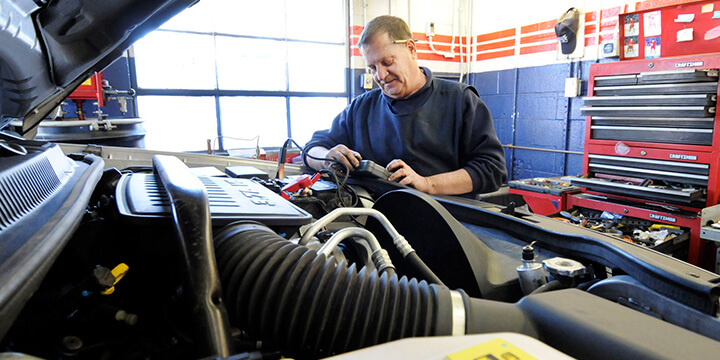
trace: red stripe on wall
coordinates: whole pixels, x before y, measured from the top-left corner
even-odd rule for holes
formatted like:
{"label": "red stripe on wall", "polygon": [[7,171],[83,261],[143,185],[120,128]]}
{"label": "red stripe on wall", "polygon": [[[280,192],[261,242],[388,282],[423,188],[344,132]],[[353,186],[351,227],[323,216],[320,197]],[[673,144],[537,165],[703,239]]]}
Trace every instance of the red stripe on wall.
{"label": "red stripe on wall", "polygon": [[349,40],[350,47],[351,46],[356,46],[359,41],[359,38],[353,37],[352,36]]}
{"label": "red stripe on wall", "polygon": [[362,26],[351,26],[350,30],[350,34],[353,35],[360,35],[362,31],[365,28]]}
{"label": "red stripe on wall", "polygon": [[589,22],[597,20],[597,13],[598,12],[594,11],[585,14],[585,22]]}
{"label": "red stripe on wall", "polygon": [[357,47],[353,47],[352,49],[351,47],[351,56],[362,57],[362,55],[360,51]]}
{"label": "red stripe on wall", "polygon": [[510,40],[499,41],[497,42],[480,45],[476,46],[476,51],[482,51],[496,49],[513,46],[515,45],[515,40],[513,39],[508,39]]}
{"label": "red stripe on wall", "polygon": [[507,50],[503,50],[501,51],[478,54],[475,61],[483,60],[487,60],[496,58],[513,56],[514,54],[514,49],[509,49]]}
{"label": "red stripe on wall", "polygon": [[591,37],[589,38],[585,38],[585,46],[591,46],[596,44],[596,39],[595,37]]}
{"label": "red stripe on wall", "polygon": [[613,20],[607,21],[603,21],[600,26],[601,31],[603,31],[607,30],[614,29],[618,22],[618,18],[616,16]]}
{"label": "red stripe on wall", "polygon": [[516,29],[508,29],[490,33],[478,35],[476,39],[477,42],[482,42],[500,39],[510,37],[514,37],[516,34]]}
{"label": "red stripe on wall", "polygon": [[550,33],[539,34],[537,35],[523,36],[520,41],[521,44],[527,44],[554,39],[556,39],[557,36],[556,36],[555,32],[548,32]]}
{"label": "red stripe on wall", "polygon": [[601,42],[603,41],[612,40],[616,38],[616,34],[612,33],[614,34],[601,34],[600,37]]}
{"label": "red stripe on wall", "polygon": [[594,33],[597,31],[597,25],[592,24],[590,25],[585,25],[585,27],[584,31],[586,35]]}
{"label": "red stripe on wall", "polygon": [[533,46],[524,47],[520,49],[520,53],[521,55],[541,52],[552,51],[556,51],[557,47],[557,42],[552,43]]}
{"label": "red stripe on wall", "polygon": [[[433,43],[437,42],[441,42],[450,43],[452,42],[453,37],[449,35],[440,35],[436,34],[433,38]],[[417,40],[426,41],[430,40],[425,33],[413,33],[413,39]],[[455,36],[455,44],[465,44],[465,37]]]}
{"label": "red stripe on wall", "polygon": [[[451,50],[451,46],[449,45],[440,45],[434,42],[433,43],[433,47],[434,47],[436,51],[443,52],[450,52]],[[419,50],[432,51],[430,47],[429,43],[417,43],[417,49]],[[460,46],[456,44],[455,46],[455,50],[456,54],[460,52]]]}
{"label": "red stripe on wall", "polygon": [[614,8],[605,9],[601,10],[601,19],[605,20],[603,19],[609,18],[614,16],[618,16],[621,12],[621,7],[612,7]]}
{"label": "red stripe on wall", "polygon": [[557,21],[555,20],[549,20],[547,21],[535,24],[525,26],[521,27],[521,34],[525,34],[527,33],[550,29],[553,29]]}
{"label": "red stripe on wall", "polygon": [[696,2],[699,0],[653,0],[647,1],[637,2],[635,11],[640,11],[669,6],[674,5],[682,4],[687,3]]}

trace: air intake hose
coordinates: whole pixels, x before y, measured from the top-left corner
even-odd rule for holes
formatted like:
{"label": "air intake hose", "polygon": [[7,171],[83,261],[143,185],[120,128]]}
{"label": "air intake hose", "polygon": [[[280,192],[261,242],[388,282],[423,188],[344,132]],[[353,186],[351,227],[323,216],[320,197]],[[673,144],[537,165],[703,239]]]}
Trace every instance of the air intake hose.
{"label": "air intake hose", "polygon": [[227,226],[215,239],[217,260],[231,323],[247,331],[251,335],[283,351],[286,356],[304,358],[315,358],[327,356],[406,337],[442,335],[455,335],[493,331],[521,331],[517,324],[524,323],[521,312],[514,305],[469,298],[463,291],[452,291],[445,287],[403,277],[382,275],[342,263],[336,264],[334,260],[307,248],[290,242],[263,225],[251,222],[241,222]]}

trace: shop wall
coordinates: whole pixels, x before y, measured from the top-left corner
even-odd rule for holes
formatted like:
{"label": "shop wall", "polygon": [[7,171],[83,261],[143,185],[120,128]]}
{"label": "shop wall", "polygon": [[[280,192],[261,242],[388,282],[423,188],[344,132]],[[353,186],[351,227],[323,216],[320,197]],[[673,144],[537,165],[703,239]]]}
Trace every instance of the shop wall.
{"label": "shop wall", "polygon": [[[357,80],[364,71],[364,64],[355,44],[365,22],[378,15],[389,14],[401,17],[408,21],[418,43],[420,65],[428,67],[443,77],[456,80],[462,77],[463,81],[476,87],[493,115],[496,130],[501,141],[506,147],[506,158],[511,180],[544,176],[578,175],[582,170],[585,122],[579,111],[587,86],[589,67],[598,62],[617,61],[617,58],[605,58],[598,52],[606,42],[616,42],[618,37],[618,14],[685,3],[694,0],[658,0],[638,1],[616,0],[559,0],[548,2],[521,0],[506,0],[501,2],[454,0],[432,1],[428,0],[366,1],[354,0],[352,4],[351,30],[351,76]],[[554,27],[558,18],[571,7],[576,7],[582,12],[576,52],[568,56],[560,53]],[[435,49],[442,52],[450,51],[451,40],[464,46],[456,48],[456,52],[466,54],[470,48],[470,59],[457,57],[449,59],[431,52],[425,30],[426,24],[431,21],[436,23]],[[582,91],[579,97],[565,97],[565,82],[568,77],[582,80]],[[349,93],[354,96],[364,91],[356,80]]]}

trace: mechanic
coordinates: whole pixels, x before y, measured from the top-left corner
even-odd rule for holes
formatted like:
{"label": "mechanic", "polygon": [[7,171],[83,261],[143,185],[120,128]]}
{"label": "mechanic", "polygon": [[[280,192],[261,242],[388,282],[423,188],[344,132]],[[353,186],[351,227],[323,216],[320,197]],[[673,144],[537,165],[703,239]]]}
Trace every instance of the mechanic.
{"label": "mechanic", "polygon": [[476,89],[466,84],[435,78],[429,69],[417,65],[417,47],[407,24],[400,18],[384,15],[371,20],[361,34],[358,46],[369,69],[380,88],[360,95],[334,119],[330,129],[315,132],[305,148],[305,164],[317,170],[327,168],[335,161],[345,164],[351,170],[357,167],[363,158],[385,165],[392,174],[389,179],[430,194],[445,194],[449,195],[491,192],[497,190],[507,179],[504,151],[497,137],[489,110],[480,99]]}

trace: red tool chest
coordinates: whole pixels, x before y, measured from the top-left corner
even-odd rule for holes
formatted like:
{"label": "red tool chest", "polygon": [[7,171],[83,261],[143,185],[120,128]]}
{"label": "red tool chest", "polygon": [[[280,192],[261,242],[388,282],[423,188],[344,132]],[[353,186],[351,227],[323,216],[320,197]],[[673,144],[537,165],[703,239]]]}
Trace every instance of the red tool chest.
{"label": "red tool chest", "polygon": [[713,268],[716,251],[715,243],[700,239],[700,213],[703,208],[717,204],[720,193],[720,124],[716,110],[718,91],[718,70],[720,66],[720,53],[703,55],[594,64],[590,67],[588,93],[581,111],[587,117],[586,123],[583,170],[587,177],[572,180],[572,184],[583,187],[583,193],[568,196],[567,207],[582,207],[622,214],[659,223],[680,226],[690,230],[687,261],[708,269]]}

